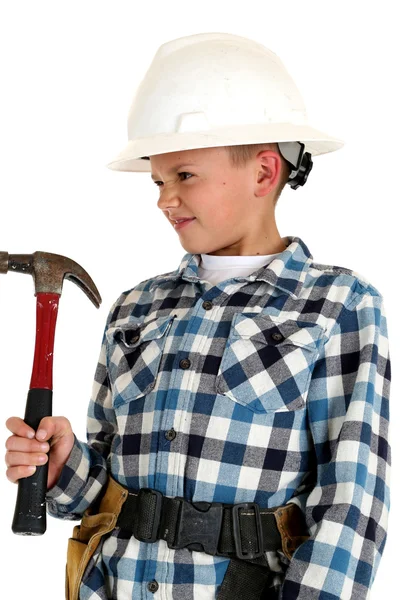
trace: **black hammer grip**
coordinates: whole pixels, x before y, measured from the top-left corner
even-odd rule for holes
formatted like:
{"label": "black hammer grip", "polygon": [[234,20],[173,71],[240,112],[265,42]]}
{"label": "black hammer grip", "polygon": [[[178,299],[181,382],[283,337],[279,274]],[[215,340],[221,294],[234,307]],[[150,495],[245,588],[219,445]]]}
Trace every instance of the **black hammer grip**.
{"label": "black hammer grip", "polygon": [[[47,489],[48,465],[47,461],[45,465],[36,466],[36,470],[33,475],[18,480],[18,491],[12,529],[15,534],[26,535],[42,535],[46,530],[46,506],[45,497]],[[43,417],[52,415],[52,390],[46,389],[38,389],[34,388],[29,390],[27,400],[24,421],[36,431]]]}

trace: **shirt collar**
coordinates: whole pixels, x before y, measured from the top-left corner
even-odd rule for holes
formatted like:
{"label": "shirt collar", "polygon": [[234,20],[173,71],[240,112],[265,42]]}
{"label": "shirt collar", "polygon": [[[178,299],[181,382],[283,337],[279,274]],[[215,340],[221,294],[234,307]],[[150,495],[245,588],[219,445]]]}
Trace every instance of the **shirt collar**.
{"label": "shirt collar", "polygon": [[[268,264],[255,271],[249,275],[236,277],[235,279],[251,282],[258,280],[266,282],[280,289],[296,299],[299,295],[303,284],[312,261],[313,257],[308,248],[301,238],[294,236],[286,236],[287,247]],[[165,275],[161,275],[156,277],[150,287],[150,291],[155,287],[162,283],[169,281],[175,281],[181,278],[186,281],[193,283],[200,281],[201,279],[198,274],[198,270],[201,260],[201,254],[185,253],[178,268],[174,271]]]}

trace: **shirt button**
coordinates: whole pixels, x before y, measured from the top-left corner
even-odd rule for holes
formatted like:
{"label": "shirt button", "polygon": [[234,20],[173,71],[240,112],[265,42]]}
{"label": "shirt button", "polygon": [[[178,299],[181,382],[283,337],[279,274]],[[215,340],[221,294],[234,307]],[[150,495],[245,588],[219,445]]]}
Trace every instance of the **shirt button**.
{"label": "shirt button", "polygon": [[279,333],[273,333],[271,337],[276,341],[279,341],[283,339],[283,335]]}
{"label": "shirt button", "polygon": [[150,581],[147,586],[149,591],[153,593],[157,591],[159,587],[158,582],[155,580],[151,581]]}
{"label": "shirt button", "polygon": [[209,310],[212,309],[213,305],[211,301],[204,301],[202,305],[202,306],[205,310]]}
{"label": "shirt button", "polygon": [[176,437],[176,433],[174,429],[172,427],[170,430],[166,431],[165,436],[168,441],[172,441]]}
{"label": "shirt button", "polygon": [[188,359],[182,359],[179,364],[181,368],[186,369],[188,369],[190,367],[191,363],[192,362]]}

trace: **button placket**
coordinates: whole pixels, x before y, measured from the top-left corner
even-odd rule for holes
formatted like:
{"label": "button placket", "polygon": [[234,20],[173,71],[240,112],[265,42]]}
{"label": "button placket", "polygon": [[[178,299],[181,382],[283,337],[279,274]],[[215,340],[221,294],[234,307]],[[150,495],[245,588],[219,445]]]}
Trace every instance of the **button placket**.
{"label": "button placket", "polygon": [[[176,432],[172,426],[169,430],[165,430],[164,435],[165,439],[171,442],[178,436]],[[192,362],[189,358],[184,358],[179,361],[179,368],[184,369],[188,369],[192,366]],[[206,310],[211,310],[214,306],[212,302],[208,301],[203,301],[202,307]],[[174,449],[177,455],[179,452],[179,447],[177,449],[174,445]],[[169,465],[169,468],[174,469],[173,465]],[[175,443],[179,446],[179,439]],[[168,405],[165,409],[165,413],[168,409]],[[163,423],[164,427],[169,426]],[[167,446],[164,442],[164,448]]]}

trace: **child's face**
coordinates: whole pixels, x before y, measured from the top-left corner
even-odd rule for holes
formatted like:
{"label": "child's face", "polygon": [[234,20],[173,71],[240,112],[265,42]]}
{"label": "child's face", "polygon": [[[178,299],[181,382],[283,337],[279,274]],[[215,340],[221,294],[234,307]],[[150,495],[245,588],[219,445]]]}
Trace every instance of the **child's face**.
{"label": "child's face", "polygon": [[190,150],[154,155],[150,157],[153,184],[159,187],[159,198],[157,204],[174,228],[174,217],[195,217],[195,220],[176,230],[182,246],[187,252],[220,255],[245,255],[268,254],[283,251],[286,246],[279,234],[275,223],[274,206],[272,192],[278,182],[280,159],[279,155],[271,150],[264,150],[252,161],[242,168],[234,168],[230,165],[228,153],[225,148],[216,147]]}

